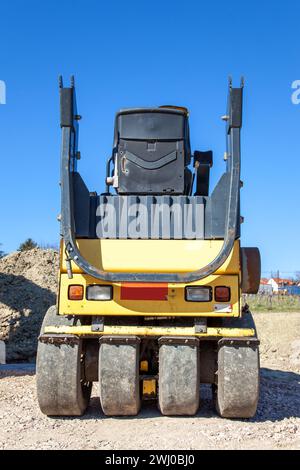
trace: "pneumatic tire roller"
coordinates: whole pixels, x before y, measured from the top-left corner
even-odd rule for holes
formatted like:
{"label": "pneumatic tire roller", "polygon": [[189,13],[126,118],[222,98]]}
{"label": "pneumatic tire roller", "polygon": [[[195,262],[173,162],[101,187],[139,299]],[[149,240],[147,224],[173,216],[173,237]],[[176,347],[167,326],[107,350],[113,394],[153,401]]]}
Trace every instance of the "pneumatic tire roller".
{"label": "pneumatic tire roller", "polygon": [[162,415],[195,415],[201,405],[200,383],[211,384],[217,413],[226,418],[249,418],[255,415],[259,393],[259,343],[251,313],[242,308],[242,293],[257,293],[260,277],[260,256],[257,248],[240,248],[240,135],[242,123],[243,82],[237,89],[229,82],[228,105],[224,119],[226,123],[226,169],[212,192],[209,191],[209,178],[213,160],[211,151],[191,151],[189,132],[189,114],[186,108],[172,106],[126,109],[116,113],[113,150],[106,163],[105,191],[100,194],[89,191],[77,170],[78,152],[78,124],[74,80],[69,87],[64,87],[61,78],[60,89],[62,141],[61,160],[61,235],[59,281],[57,304],[49,309],[42,325],[37,354],[37,394],[41,411],[50,416],[81,416],[88,406],[93,382],[97,382],[102,412],[109,416],[137,415],[144,401],[156,401]]}

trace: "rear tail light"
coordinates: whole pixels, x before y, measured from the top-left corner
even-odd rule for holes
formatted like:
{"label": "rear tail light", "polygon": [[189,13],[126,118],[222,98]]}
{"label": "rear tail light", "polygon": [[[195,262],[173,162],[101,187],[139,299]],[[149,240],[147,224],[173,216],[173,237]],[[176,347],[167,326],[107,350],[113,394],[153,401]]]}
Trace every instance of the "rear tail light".
{"label": "rear tail light", "polygon": [[112,298],[112,286],[110,285],[92,285],[87,287],[87,291],[86,294],[87,300],[93,300],[104,301],[111,300]]}
{"label": "rear tail light", "polygon": [[231,295],[230,288],[225,286],[218,286],[216,287],[215,288],[215,300],[219,302],[229,302],[231,297]]}
{"label": "rear tail light", "polygon": [[68,289],[68,296],[69,300],[82,300],[83,298],[83,294],[84,290],[82,285],[70,285]]}
{"label": "rear tail light", "polygon": [[185,296],[187,301],[200,302],[207,302],[212,300],[212,291],[211,287],[198,286],[194,286],[192,287],[186,287],[186,296]]}

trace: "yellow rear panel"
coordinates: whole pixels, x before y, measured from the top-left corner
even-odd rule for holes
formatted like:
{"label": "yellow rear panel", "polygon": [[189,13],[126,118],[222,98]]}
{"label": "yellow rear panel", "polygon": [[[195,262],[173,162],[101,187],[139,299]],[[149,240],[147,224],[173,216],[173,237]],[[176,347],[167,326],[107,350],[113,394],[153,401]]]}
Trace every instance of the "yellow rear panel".
{"label": "yellow rear panel", "polygon": [[[113,283],[113,300],[107,301],[86,301],[86,286],[90,284],[107,284],[85,274],[72,262],[73,279],[68,279],[66,272],[65,258],[63,246],[62,251],[59,302],[59,314],[108,315],[177,316],[220,316],[224,317],[239,316],[240,312],[239,241],[236,241],[232,252],[227,260],[216,273],[202,280],[188,284],[210,286],[214,289],[215,286],[229,286],[231,290],[231,301],[223,306],[226,311],[222,311],[222,305],[214,300],[214,295],[211,302],[186,302],[185,297],[186,284],[178,283],[168,283],[168,294],[166,300],[120,300],[121,283]],[[91,240],[81,239],[77,241],[78,245],[83,256],[92,264],[98,268],[108,271],[119,272],[187,272],[196,270],[210,263],[217,255],[221,248],[223,242],[219,240]],[[68,301],[68,288],[69,284],[82,284],[84,288],[84,299],[80,301]],[[231,306],[228,311],[227,304]]]}
{"label": "yellow rear panel", "polygon": [[[220,311],[220,304],[214,301],[210,302],[187,302],[185,299],[185,288],[186,284],[168,284],[168,293],[167,300],[120,300],[120,283],[113,283],[113,300],[109,301],[90,301],[85,299],[86,286],[90,284],[109,284],[107,283],[98,281],[89,276],[81,274],[74,274],[73,279],[68,279],[67,274],[62,274],[61,278],[59,302],[59,314],[114,315],[171,316],[239,316],[239,277],[235,275],[210,276],[204,280],[191,283],[188,285],[207,285],[213,288],[218,285],[225,285],[231,287],[231,299],[229,303],[224,304],[224,307],[229,304],[233,306],[231,312],[224,312]],[[84,299],[81,301],[74,301],[68,300],[68,286],[71,284],[82,284],[84,287]],[[215,311],[215,306],[219,306],[219,310]]]}
{"label": "yellow rear panel", "polygon": [[[89,239],[78,239],[77,244],[82,254],[90,264],[102,270],[116,272],[144,272],[153,273],[176,272],[183,273],[197,270],[213,261],[221,249],[223,242],[222,240],[141,240]],[[231,254],[225,262],[215,274],[239,274],[239,241],[236,241]],[[62,246],[61,272],[67,272],[65,261],[65,251]],[[72,263],[72,269],[74,273],[82,272],[75,263]]]}

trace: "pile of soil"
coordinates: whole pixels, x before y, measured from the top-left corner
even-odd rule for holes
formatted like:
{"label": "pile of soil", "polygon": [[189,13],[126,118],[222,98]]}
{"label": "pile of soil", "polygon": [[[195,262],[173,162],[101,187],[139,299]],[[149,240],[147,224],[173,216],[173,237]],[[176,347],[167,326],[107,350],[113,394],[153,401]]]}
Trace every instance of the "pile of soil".
{"label": "pile of soil", "polygon": [[6,342],[7,362],[18,361],[34,361],[37,347],[37,339],[43,318],[49,306],[55,304],[56,298],[59,258],[58,252],[50,249],[46,250],[37,248],[27,251],[13,253],[0,259],[0,339]]}

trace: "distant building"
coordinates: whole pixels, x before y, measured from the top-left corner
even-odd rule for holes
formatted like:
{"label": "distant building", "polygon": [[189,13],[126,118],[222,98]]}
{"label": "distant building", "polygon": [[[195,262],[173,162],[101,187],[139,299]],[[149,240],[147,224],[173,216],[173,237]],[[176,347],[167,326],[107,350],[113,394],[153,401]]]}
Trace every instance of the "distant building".
{"label": "distant building", "polygon": [[271,286],[272,287],[272,291],[277,293],[279,289],[279,285],[276,281],[276,280],[272,278],[268,280],[267,284]]}
{"label": "distant building", "polygon": [[286,293],[297,295],[300,295],[300,290],[298,286],[297,288],[297,282],[290,279],[278,278],[272,278],[267,281],[267,285],[268,285],[272,286],[272,289],[274,293],[278,293],[282,291]]}
{"label": "distant building", "polygon": [[260,280],[259,293],[268,294],[272,294],[273,290],[273,289],[272,285],[268,284],[268,280],[269,281],[267,278],[263,278]]}
{"label": "distant building", "polygon": [[273,293],[273,289],[271,285],[267,284],[260,284],[258,293],[263,294],[267,294],[271,295]]}

